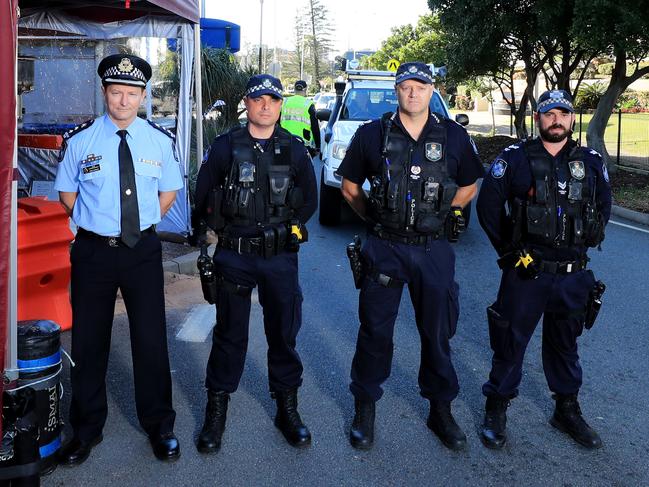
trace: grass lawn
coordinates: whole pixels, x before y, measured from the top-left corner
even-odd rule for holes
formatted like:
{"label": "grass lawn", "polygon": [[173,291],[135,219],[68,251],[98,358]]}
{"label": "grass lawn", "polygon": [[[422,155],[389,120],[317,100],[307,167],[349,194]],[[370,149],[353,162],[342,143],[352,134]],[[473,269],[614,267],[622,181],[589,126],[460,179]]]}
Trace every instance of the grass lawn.
{"label": "grass lawn", "polygon": [[[621,158],[628,156],[636,158],[646,158],[645,167],[649,169],[649,113],[622,113],[622,121],[621,141],[620,148]],[[604,139],[609,153],[611,157],[615,158],[617,151],[618,129],[619,121],[617,112],[614,112],[609,119],[605,133]],[[590,120],[592,119],[592,114],[584,113],[581,117],[577,112],[574,139],[577,140],[581,131],[582,139],[582,145],[586,145],[586,134]],[[526,119],[527,126],[530,127],[530,118],[529,115]]]}

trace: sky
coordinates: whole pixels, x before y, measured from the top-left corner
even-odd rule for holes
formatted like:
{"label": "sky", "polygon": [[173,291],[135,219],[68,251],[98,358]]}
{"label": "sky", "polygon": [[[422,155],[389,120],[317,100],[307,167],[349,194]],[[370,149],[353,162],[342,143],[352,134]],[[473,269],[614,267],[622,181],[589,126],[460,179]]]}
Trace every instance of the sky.
{"label": "sky", "polygon": [[[351,48],[358,50],[370,49],[375,50],[379,48],[382,41],[389,37],[392,27],[408,24],[416,24],[419,16],[430,13],[426,0],[400,0],[390,3],[373,0],[321,0],[328,10],[330,19],[335,27],[334,40],[335,54],[339,54]],[[308,0],[263,0],[263,25],[262,42],[270,47],[295,49],[294,32],[294,22],[297,9],[305,5]],[[247,44],[256,44],[259,40],[260,0],[203,0],[205,5],[205,17],[231,21],[241,26],[241,42],[242,48]],[[380,3],[386,7],[377,7]]]}

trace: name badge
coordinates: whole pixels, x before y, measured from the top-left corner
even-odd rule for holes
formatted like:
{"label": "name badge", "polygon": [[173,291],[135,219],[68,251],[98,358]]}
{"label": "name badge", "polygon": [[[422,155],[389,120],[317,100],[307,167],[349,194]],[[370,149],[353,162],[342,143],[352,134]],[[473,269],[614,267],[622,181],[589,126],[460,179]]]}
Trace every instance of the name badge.
{"label": "name badge", "polygon": [[83,174],[86,174],[98,171],[101,169],[100,164],[92,164],[94,165],[89,165],[82,167],[82,170]]}
{"label": "name badge", "polygon": [[159,167],[161,166],[161,162],[159,161],[146,159],[142,158],[138,158],[138,162],[144,163],[150,165],[157,166],[155,167]]}

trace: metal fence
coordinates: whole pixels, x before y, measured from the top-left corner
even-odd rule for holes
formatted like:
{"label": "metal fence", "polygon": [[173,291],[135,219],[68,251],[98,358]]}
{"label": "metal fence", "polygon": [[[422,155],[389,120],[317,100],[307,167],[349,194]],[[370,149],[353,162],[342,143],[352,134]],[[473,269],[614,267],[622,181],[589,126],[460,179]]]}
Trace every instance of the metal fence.
{"label": "metal fence", "polygon": [[[649,171],[649,113],[624,113],[620,110],[611,115],[604,136],[606,147],[612,160],[619,166]],[[592,111],[581,110],[576,116],[575,135],[581,143],[586,144],[586,133],[589,121],[592,116]]]}

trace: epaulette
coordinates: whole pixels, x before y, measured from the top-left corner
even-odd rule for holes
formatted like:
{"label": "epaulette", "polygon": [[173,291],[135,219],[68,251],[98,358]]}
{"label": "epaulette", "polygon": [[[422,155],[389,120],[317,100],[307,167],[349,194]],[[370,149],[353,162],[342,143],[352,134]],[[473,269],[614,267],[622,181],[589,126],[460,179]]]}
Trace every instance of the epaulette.
{"label": "epaulette", "polygon": [[174,133],[162,126],[158,124],[157,123],[147,119],[147,122],[153,127],[166,135],[175,141],[176,137]]}
{"label": "epaulette", "polygon": [[508,151],[517,149],[521,148],[521,144],[513,144],[507,147],[502,151],[507,152],[509,152]]}
{"label": "epaulette", "polygon": [[601,154],[595,150],[584,147],[583,149],[587,151],[592,155],[594,155],[600,158],[602,158]]}
{"label": "epaulette", "polygon": [[67,140],[78,133],[90,127],[94,123],[95,119],[91,119],[84,122],[65,132],[62,137],[63,138],[61,146],[58,157],[58,162],[62,161],[65,155],[65,152],[67,148]]}
{"label": "epaulette", "polygon": [[172,150],[175,160],[179,163],[179,159],[176,150],[176,137],[174,133],[162,126],[151,120],[147,119],[147,121],[151,126],[164,134],[169,137],[172,141]]}

